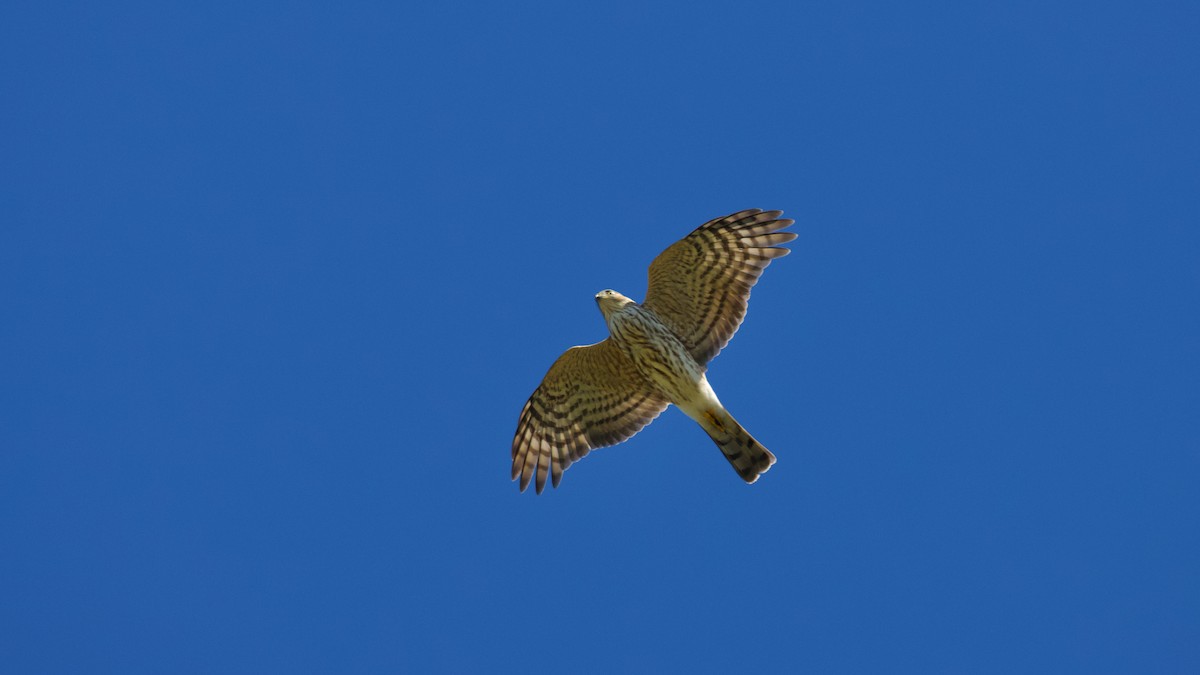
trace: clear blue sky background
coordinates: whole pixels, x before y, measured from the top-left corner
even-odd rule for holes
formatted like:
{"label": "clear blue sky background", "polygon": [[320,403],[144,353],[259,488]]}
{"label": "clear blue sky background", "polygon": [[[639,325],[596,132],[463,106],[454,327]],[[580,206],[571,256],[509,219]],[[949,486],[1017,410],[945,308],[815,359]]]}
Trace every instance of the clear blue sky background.
{"label": "clear blue sky background", "polygon": [[[0,527],[0,665],[9,673],[513,672],[553,666],[566,672],[1200,672],[1200,280],[1200,11],[1194,2],[1018,3],[374,3],[284,5],[34,2],[0,11]],[[674,409],[626,444],[593,453],[545,495],[520,494],[507,475],[518,409],[560,351],[607,335],[591,295],[608,286],[640,299],[650,259],[706,219],[747,207],[786,209],[800,237],[755,290],[747,322],[709,372],[725,403],[780,459],[759,484],[744,486],[700,429]]]}

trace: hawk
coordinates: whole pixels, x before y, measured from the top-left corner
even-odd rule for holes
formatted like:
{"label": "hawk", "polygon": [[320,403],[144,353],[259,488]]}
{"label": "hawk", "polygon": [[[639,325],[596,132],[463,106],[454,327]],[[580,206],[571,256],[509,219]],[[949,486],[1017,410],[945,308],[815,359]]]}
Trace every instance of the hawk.
{"label": "hawk", "polygon": [[751,484],[775,462],[775,456],[758,442],[726,411],[705,377],[707,363],[729,342],[744,318],[751,289],[770,262],[791,252],[778,246],[796,239],[796,233],[779,231],[795,221],[778,218],[783,212],[749,209],[709,221],[663,251],[651,264],[645,301],[640,305],[614,290],[604,290],[594,296],[611,335],[598,343],[570,348],[557,359],[523,407],[512,446],[512,480],[519,478],[521,492],[533,481],[538,495],[543,491],[548,477],[556,488],[565,470],[592,450],[619,443],[640,431],[672,403],[704,428],[742,479]]}

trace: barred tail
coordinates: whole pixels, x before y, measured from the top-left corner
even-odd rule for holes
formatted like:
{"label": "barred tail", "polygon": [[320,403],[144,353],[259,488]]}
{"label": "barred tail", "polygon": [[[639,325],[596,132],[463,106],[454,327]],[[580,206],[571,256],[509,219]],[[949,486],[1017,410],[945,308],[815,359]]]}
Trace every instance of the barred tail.
{"label": "barred tail", "polygon": [[760,444],[723,408],[705,411],[701,425],[717,445],[738,474],[748,483],[753,483],[775,463],[776,459],[772,453]]}

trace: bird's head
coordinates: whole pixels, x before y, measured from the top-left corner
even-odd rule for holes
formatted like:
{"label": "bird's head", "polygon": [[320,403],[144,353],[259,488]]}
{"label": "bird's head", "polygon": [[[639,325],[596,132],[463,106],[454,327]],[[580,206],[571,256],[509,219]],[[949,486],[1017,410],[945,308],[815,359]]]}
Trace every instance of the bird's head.
{"label": "bird's head", "polygon": [[604,316],[608,316],[612,313],[619,310],[629,304],[634,304],[631,299],[611,289],[607,289],[596,294],[595,298],[600,310]]}

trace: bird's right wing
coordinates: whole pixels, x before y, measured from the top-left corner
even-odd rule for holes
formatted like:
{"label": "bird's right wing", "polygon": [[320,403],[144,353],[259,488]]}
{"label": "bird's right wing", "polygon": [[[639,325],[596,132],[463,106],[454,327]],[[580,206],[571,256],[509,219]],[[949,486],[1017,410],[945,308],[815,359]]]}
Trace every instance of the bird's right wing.
{"label": "bird's right wing", "polygon": [[704,365],[728,343],[744,318],[751,289],[773,259],[787,255],[790,251],[777,245],[795,240],[796,233],[778,231],[793,224],[792,220],[779,218],[782,212],[750,209],[709,221],[662,252],[652,263],[649,270],[649,285],[643,306],[651,310],[677,335],[699,364]]}
{"label": "bird's right wing", "polygon": [[591,450],[615,444],[632,436],[657,417],[670,402],[639,373],[631,360],[609,338],[596,344],[571,348],[557,359],[522,410],[512,448],[512,479],[520,478],[520,488],[523,492],[534,478],[537,493],[542,493],[548,474],[556,488],[564,470]]}

